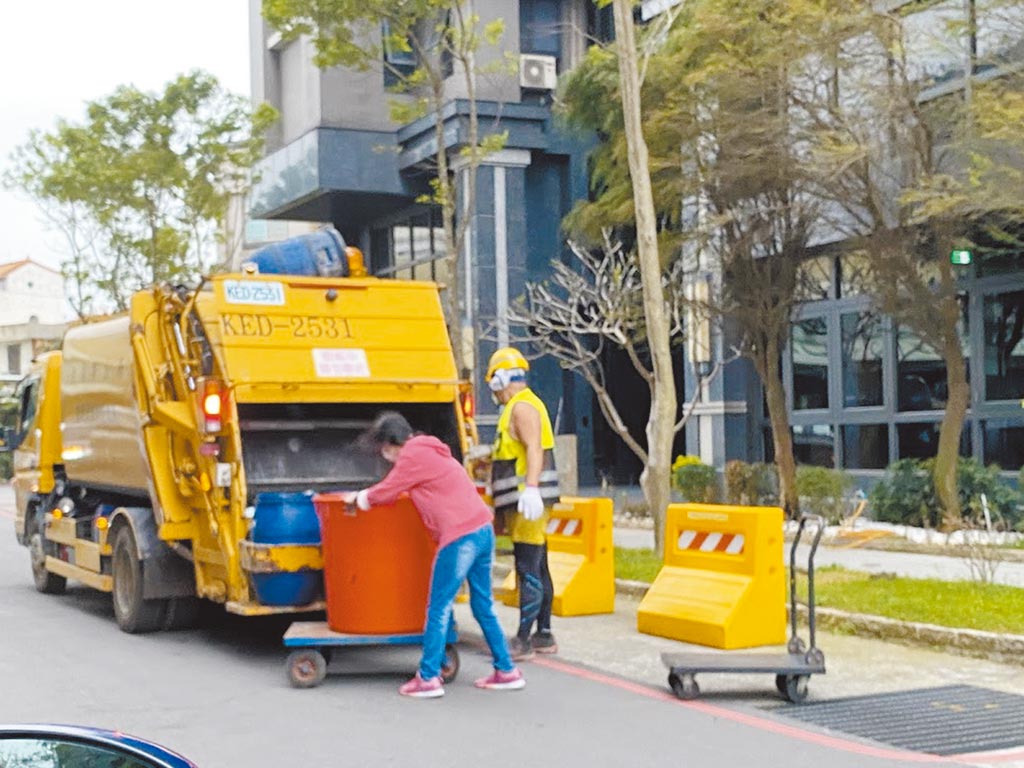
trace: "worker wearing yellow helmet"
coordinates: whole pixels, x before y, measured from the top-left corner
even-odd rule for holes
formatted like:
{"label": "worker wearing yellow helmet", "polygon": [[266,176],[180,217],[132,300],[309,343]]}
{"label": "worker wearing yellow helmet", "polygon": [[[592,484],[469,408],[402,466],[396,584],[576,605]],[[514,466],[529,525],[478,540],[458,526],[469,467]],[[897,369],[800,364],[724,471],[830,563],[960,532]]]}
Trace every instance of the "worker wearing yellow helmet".
{"label": "worker wearing yellow helmet", "polygon": [[[520,606],[520,619],[517,634],[510,642],[513,659],[520,660],[531,657],[534,652],[556,653],[557,645],[551,631],[551,615],[553,589],[548,563],[545,530],[550,506],[558,500],[559,492],[554,457],[554,433],[545,404],[525,383],[530,364],[519,351],[511,347],[499,348],[491,357],[485,377],[494,400],[503,407],[498,420],[492,459],[492,491],[496,514],[504,516],[513,542]],[[538,631],[530,635],[535,623]]]}

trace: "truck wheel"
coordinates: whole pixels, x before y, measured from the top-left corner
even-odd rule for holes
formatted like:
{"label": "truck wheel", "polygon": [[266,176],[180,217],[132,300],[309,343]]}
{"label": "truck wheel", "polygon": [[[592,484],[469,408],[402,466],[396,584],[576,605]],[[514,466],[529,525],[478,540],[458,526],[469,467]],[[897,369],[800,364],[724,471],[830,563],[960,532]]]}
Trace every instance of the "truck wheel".
{"label": "truck wheel", "polygon": [[65,577],[49,572],[45,565],[46,555],[41,532],[37,524],[32,526],[29,538],[29,546],[34,584],[37,591],[47,594],[63,594],[66,588],[67,581]]}
{"label": "truck wheel", "polygon": [[168,630],[182,630],[195,628],[200,622],[202,606],[201,601],[194,597],[176,597],[168,600],[163,629]]}
{"label": "truck wheel", "polygon": [[116,621],[122,631],[133,634],[155,631],[163,627],[167,609],[167,601],[162,599],[154,600],[143,600],[143,581],[142,564],[138,557],[138,551],[131,528],[127,524],[118,530],[115,537],[112,562],[113,590],[113,604]]}

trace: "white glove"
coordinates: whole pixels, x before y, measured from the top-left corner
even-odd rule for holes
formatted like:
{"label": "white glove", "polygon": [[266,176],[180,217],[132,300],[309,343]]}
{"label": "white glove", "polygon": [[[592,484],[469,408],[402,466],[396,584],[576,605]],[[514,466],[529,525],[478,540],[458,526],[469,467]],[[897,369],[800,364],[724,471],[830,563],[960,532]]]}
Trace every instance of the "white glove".
{"label": "white glove", "polygon": [[356,494],[355,504],[359,510],[368,511],[371,507],[368,498],[368,489],[363,489]]}
{"label": "white glove", "polygon": [[542,517],[544,510],[544,504],[538,488],[534,486],[526,486],[519,496],[517,508],[518,512],[528,521],[534,521],[538,520]]}

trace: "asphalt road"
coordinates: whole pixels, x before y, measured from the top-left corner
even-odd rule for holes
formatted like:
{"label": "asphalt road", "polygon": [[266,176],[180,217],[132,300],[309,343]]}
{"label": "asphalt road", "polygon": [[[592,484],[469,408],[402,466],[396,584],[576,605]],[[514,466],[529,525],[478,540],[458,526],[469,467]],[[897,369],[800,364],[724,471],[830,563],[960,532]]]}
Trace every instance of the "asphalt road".
{"label": "asphalt road", "polygon": [[32,588],[26,552],[13,541],[9,492],[1,489],[0,506],[0,722],[63,722],[114,728],[156,740],[191,757],[203,768],[354,766],[404,766],[458,768],[465,766],[771,766],[832,768],[930,763],[932,759],[811,730],[744,703],[679,702],[658,689],[563,662],[526,664],[527,688],[520,692],[475,691],[470,681],[488,671],[488,660],[470,647],[463,651],[463,673],[441,700],[423,701],[399,698],[395,689],[415,667],[416,654],[409,650],[351,652],[321,688],[295,691],[285,682],[280,635],[288,622],[232,618],[219,613],[198,630],[142,636],[123,635],[114,624],[109,597],[75,585],[61,598],[39,594]]}

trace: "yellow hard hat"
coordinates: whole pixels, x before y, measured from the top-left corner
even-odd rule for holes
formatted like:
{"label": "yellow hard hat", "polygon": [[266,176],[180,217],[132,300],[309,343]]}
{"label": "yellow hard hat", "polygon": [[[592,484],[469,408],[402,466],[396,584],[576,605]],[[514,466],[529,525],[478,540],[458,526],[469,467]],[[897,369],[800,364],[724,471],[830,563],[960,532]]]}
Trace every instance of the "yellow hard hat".
{"label": "yellow hard hat", "polygon": [[529,370],[529,364],[525,357],[516,349],[512,347],[505,347],[499,349],[493,353],[489,360],[487,372],[485,376],[485,381],[490,381],[497,370],[508,369],[521,369],[525,371]]}

